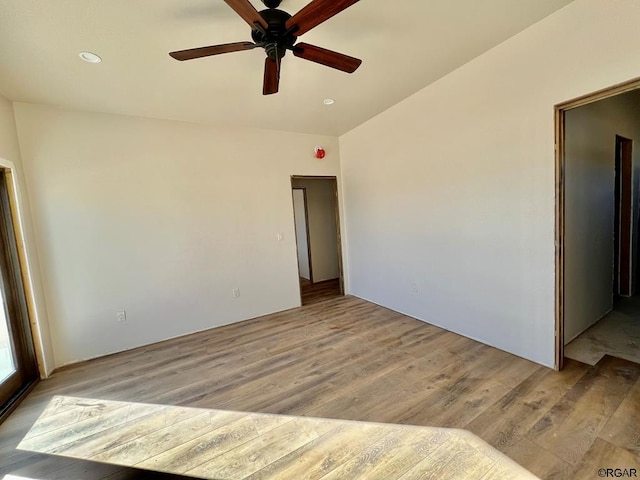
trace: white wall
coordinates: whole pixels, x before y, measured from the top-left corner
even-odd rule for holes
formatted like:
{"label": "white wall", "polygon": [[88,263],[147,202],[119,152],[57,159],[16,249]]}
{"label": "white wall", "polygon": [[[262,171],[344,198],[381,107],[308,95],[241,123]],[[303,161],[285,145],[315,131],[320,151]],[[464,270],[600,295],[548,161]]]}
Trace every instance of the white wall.
{"label": "white wall", "polygon": [[309,280],[311,279],[310,270],[309,258],[308,233],[307,229],[306,198],[304,189],[293,189],[294,220],[295,220],[296,239],[298,258],[299,277]]}
{"label": "white wall", "polygon": [[[100,114],[70,112],[42,106],[17,103],[14,108],[30,197],[57,366],[300,305],[290,175],[335,175],[339,173],[337,139],[272,131],[220,129],[185,123]],[[326,144],[329,154],[321,163],[313,158],[313,146]],[[125,309],[127,322],[116,323],[116,312]],[[240,288],[240,298],[232,298],[232,289]],[[285,234],[282,243],[277,241],[278,232]]]}
{"label": "white wall", "polygon": [[38,259],[31,221],[30,209],[23,174],[21,157],[16,128],[12,103],[0,95],[0,167],[11,167],[17,189],[19,214],[26,250],[29,273],[29,286],[32,291],[33,303],[30,302],[30,313],[35,346],[38,351],[38,358],[39,368],[41,376],[46,376],[54,369],[53,353],[41,280]]}
{"label": "white wall", "polygon": [[293,185],[307,188],[307,206],[309,221],[309,239],[311,254],[311,266],[313,282],[319,282],[340,277],[337,244],[337,234],[335,212],[335,203],[334,184],[333,180],[319,179],[293,179]]}
{"label": "white wall", "polygon": [[18,165],[20,164],[20,154],[14,118],[12,103],[4,97],[0,95],[0,157],[7,159]]}
{"label": "white wall", "polygon": [[565,310],[565,343],[569,342],[611,310],[613,306],[613,252],[615,165],[615,138],[617,134],[633,140],[634,189],[632,215],[633,220],[632,253],[632,264],[637,263],[638,223],[638,175],[640,164],[640,112],[640,92],[636,91],[567,111],[565,125]]}
{"label": "white wall", "polygon": [[571,4],[340,138],[347,230],[349,285],[351,293],[546,365],[554,365],[554,297],[555,267],[554,244],[554,105],[640,75],[640,44],[637,40],[637,26],[640,22],[640,2],[633,0],[577,0]]}

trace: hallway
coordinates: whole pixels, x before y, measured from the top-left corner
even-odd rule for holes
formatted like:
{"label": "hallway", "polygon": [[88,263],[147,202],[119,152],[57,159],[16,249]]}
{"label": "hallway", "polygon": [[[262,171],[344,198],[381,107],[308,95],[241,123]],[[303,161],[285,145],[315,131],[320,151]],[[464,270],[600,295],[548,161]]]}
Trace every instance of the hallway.
{"label": "hallway", "polygon": [[340,286],[340,282],[338,278],[315,283],[311,283],[310,281],[300,277],[300,280],[302,305],[308,305],[334,298],[334,297],[341,296]]}
{"label": "hallway", "polygon": [[612,311],[565,346],[565,357],[573,359],[593,366],[605,355],[609,355],[635,362],[640,364],[640,294],[629,298],[617,298]]}

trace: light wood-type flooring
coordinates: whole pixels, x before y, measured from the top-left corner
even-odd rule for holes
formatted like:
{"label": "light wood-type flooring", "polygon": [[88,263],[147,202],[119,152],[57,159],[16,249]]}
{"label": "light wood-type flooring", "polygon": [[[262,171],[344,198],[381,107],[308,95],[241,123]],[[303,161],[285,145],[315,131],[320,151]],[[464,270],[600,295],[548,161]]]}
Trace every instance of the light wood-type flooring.
{"label": "light wood-type flooring", "polygon": [[567,345],[564,352],[566,357],[592,365],[596,364],[606,355],[614,356],[636,362],[640,362],[640,294],[629,298],[617,298],[612,311],[594,324]]}
{"label": "light wood-type flooring", "polygon": [[58,372],[40,384],[0,427],[0,476],[11,474],[45,480],[101,479],[180,478],[172,476],[146,473],[113,466],[20,451],[14,449],[55,394],[114,400],[415,425],[467,428],[541,478],[596,479],[599,468],[640,468],[640,365],[606,355],[595,367],[567,359],[565,370],[560,373],[354,297],[346,296],[168,341],[88,362]]}
{"label": "light wood-type flooring", "polygon": [[193,478],[213,480],[249,480],[312,479],[333,480],[360,478],[371,480],[538,480],[535,476],[470,432],[459,429],[391,424],[208,409],[61,396],[55,396],[19,445],[19,449],[159,472],[178,474]]}
{"label": "light wood-type flooring", "polygon": [[302,305],[309,305],[315,303],[324,301],[341,295],[340,290],[339,278],[313,283],[308,280],[300,278],[301,300]]}

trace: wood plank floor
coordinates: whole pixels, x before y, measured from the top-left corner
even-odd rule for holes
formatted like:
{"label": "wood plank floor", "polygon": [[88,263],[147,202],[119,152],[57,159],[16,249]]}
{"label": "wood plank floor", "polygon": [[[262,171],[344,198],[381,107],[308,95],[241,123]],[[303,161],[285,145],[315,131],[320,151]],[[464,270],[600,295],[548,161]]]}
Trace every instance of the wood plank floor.
{"label": "wood plank floor", "polygon": [[[58,372],[40,384],[0,427],[0,476],[11,474],[39,479],[130,479],[149,478],[147,473],[111,466],[20,451],[14,449],[55,394],[114,400],[379,422],[462,428],[471,431],[537,475],[549,479],[596,479],[598,468],[640,468],[640,365],[608,356],[593,367],[567,359],[565,371],[558,373],[514,356],[356,298],[347,296],[105,357]],[[176,479],[181,477],[154,474],[153,479]]]}
{"label": "wood plank floor", "polygon": [[301,297],[302,305],[309,305],[315,303],[324,301],[341,295],[340,290],[340,282],[338,278],[320,282],[312,283],[308,280],[300,278]]}
{"label": "wood plank floor", "polygon": [[82,397],[55,396],[18,446],[18,449],[110,464],[213,480],[237,480],[321,478],[327,480],[362,478],[369,480],[451,479],[460,480],[538,480],[535,476],[470,432],[459,429],[326,419],[303,416],[292,416],[93,399]]}

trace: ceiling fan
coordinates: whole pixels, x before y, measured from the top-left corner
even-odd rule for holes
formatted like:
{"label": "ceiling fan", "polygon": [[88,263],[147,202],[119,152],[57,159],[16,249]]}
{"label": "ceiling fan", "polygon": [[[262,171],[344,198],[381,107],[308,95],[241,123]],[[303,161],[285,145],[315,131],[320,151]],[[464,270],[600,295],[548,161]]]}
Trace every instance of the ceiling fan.
{"label": "ceiling fan", "polygon": [[352,74],[362,64],[362,60],[306,43],[296,43],[298,37],[359,1],[360,0],[313,0],[293,16],[278,8],[282,0],[262,0],[267,9],[258,12],[248,0],[223,0],[252,27],[251,36],[254,42],[240,42],[203,47],[171,52],[169,56],[181,61],[221,54],[253,49],[259,47],[264,48],[267,55],[265,62],[263,95],[278,93],[281,61],[287,50],[291,50],[295,56]]}

